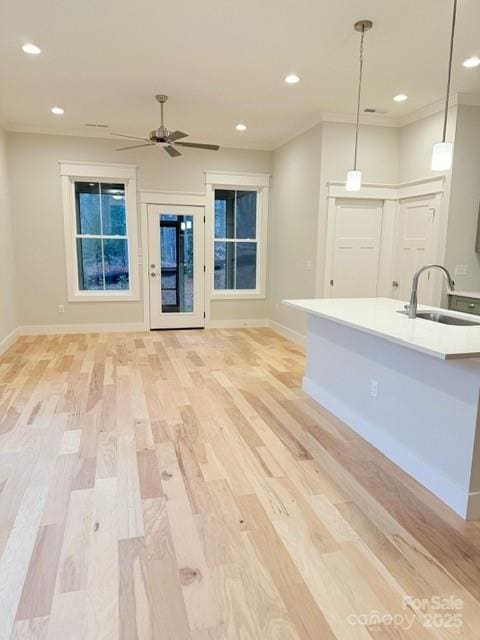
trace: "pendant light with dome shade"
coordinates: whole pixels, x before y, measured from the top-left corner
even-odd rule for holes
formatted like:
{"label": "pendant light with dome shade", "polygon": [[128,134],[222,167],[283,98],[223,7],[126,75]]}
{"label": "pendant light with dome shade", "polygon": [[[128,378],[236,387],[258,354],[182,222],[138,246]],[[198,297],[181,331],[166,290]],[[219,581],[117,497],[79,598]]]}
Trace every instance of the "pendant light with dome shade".
{"label": "pendant light with dome shade", "polygon": [[445,106],[442,141],[434,144],[433,147],[431,167],[432,171],[446,171],[451,168],[453,157],[453,144],[450,142],[446,142],[447,123],[450,93],[452,68],[453,52],[456,20],[457,6],[457,0],[453,0],[453,7],[449,57]]}
{"label": "pendant light with dome shade", "polygon": [[364,39],[365,33],[373,27],[372,21],[368,20],[363,20],[355,22],[354,26],[354,30],[361,33],[359,65],[359,78],[357,102],[356,127],[355,134],[354,159],[353,170],[348,171],[345,189],[348,191],[358,191],[361,189],[362,179],[361,171],[357,170],[358,141],[361,98],[363,73],[363,61]]}

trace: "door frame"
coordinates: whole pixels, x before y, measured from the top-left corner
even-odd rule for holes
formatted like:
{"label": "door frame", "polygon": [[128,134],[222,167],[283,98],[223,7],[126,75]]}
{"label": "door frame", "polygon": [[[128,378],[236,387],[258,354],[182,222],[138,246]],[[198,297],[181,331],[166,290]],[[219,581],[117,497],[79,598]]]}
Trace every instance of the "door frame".
{"label": "door frame", "polygon": [[[395,185],[381,184],[365,184],[359,192],[346,191],[344,182],[327,182],[327,206],[326,239],[323,286],[320,292],[325,298],[329,298],[331,288],[329,283],[332,277],[331,271],[333,262],[335,223],[337,200],[351,199],[356,200],[377,200],[383,202],[382,227],[380,246],[378,289],[378,297],[392,297],[396,259],[396,236],[398,232],[399,205],[400,201],[421,196],[431,196],[436,198],[438,205],[438,212],[434,243],[435,262],[443,263],[445,256],[446,233],[448,212],[443,196],[446,190],[446,176],[442,175]],[[440,304],[441,290],[436,290],[434,300]]]}
{"label": "door frame", "polygon": [[[206,212],[207,199],[205,193],[193,192],[161,191],[152,190],[141,190],[140,195],[141,231],[141,246],[139,260],[141,264],[144,309],[143,314],[145,331],[151,331],[150,303],[149,248],[148,223],[148,205],[183,206],[191,206],[204,207]],[[207,326],[210,318],[210,299],[205,285],[205,326]],[[207,249],[207,244],[205,239],[205,252]]]}

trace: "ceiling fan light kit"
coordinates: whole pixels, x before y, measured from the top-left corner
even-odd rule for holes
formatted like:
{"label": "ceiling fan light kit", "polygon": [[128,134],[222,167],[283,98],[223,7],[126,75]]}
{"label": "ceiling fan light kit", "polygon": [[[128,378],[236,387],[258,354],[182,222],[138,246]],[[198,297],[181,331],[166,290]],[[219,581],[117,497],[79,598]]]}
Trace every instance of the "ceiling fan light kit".
{"label": "ceiling fan light kit", "polygon": [[354,155],[353,170],[348,171],[345,187],[346,191],[358,191],[361,189],[362,181],[362,176],[361,171],[357,170],[359,123],[361,99],[363,72],[363,59],[364,37],[366,32],[372,29],[373,25],[372,21],[368,20],[363,20],[355,22],[354,26],[354,30],[361,33],[359,65],[359,78],[357,100],[356,127],[355,132]]}
{"label": "ceiling fan light kit", "polygon": [[168,95],[159,94],[154,97],[160,103],[161,109],[161,126],[151,131],[148,138],[144,138],[112,132],[111,135],[134,140],[139,140],[144,143],[120,148],[116,151],[121,151],[146,147],[157,146],[162,147],[170,157],[177,157],[182,155],[175,146],[180,146],[199,149],[218,151],[220,147],[217,145],[188,142],[179,142],[184,138],[188,137],[188,134],[178,130],[172,132],[165,127],[164,120],[164,106],[168,99]]}

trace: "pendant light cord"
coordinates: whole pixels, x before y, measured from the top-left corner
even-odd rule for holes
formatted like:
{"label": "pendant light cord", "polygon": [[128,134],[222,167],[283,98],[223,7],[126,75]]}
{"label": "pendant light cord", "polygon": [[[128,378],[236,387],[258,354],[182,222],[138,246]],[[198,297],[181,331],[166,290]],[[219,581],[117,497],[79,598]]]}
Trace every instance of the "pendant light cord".
{"label": "pendant light cord", "polygon": [[447,81],[447,86],[444,117],[443,134],[442,142],[446,142],[447,123],[449,103],[451,80],[452,70],[453,54],[454,40],[456,20],[457,6],[457,0],[454,0],[453,8],[452,23],[451,35],[450,42],[449,63]]}
{"label": "pendant light cord", "polygon": [[356,127],[355,137],[354,156],[354,165],[353,170],[356,171],[357,165],[358,138],[359,132],[359,120],[361,97],[362,82],[363,70],[363,63],[364,41],[365,29],[366,28],[362,27],[361,35],[360,50],[359,76],[358,93],[357,104]]}

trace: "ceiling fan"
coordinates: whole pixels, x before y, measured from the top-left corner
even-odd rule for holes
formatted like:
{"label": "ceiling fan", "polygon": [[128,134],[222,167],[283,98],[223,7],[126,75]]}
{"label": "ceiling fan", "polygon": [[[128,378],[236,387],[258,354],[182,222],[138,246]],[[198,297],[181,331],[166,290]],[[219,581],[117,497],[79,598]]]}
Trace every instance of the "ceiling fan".
{"label": "ceiling fan", "polygon": [[111,133],[111,135],[136,140],[142,140],[144,143],[116,149],[120,151],[157,145],[164,148],[167,153],[172,157],[177,157],[182,155],[175,146],[180,146],[210,150],[217,151],[220,147],[217,145],[188,142],[178,142],[189,134],[177,130],[172,132],[167,129],[164,124],[164,105],[168,99],[167,95],[160,94],[154,97],[161,104],[161,124],[159,128],[150,132],[148,138],[144,138],[116,133]]}

